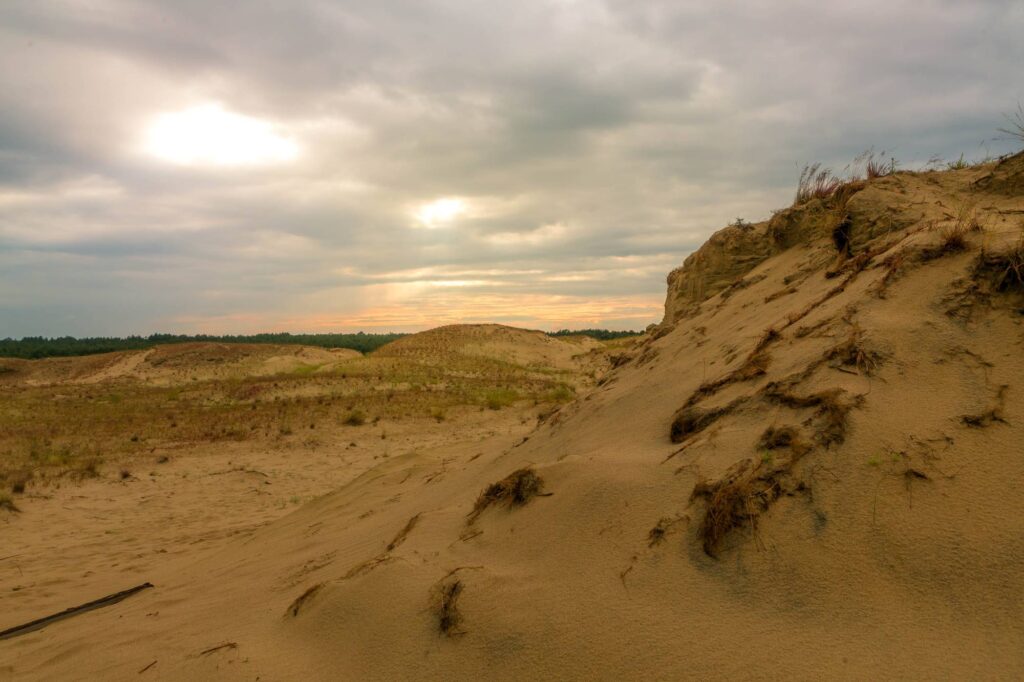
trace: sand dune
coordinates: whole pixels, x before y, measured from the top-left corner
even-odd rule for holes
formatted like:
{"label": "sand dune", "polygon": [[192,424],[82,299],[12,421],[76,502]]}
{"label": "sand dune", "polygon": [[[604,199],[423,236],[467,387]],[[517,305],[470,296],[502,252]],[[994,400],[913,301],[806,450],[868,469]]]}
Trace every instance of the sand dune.
{"label": "sand dune", "polygon": [[[231,534],[196,558],[187,552],[119,574],[110,587],[150,580],[156,587],[118,604],[0,644],[0,673],[21,679],[892,679],[1020,679],[1024,674],[1024,470],[1020,444],[1024,438],[1024,198],[1020,192],[1024,154],[995,164],[947,173],[896,173],[781,212],[765,223],[725,228],[670,275],[665,320],[588,393],[543,419],[533,432],[512,431],[387,458],[275,522]],[[440,331],[404,345],[424,354],[448,347]],[[467,343],[503,347],[496,328]],[[537,345],[517,355],[521,363],[546,352]],[[60,594],[69,605],[85,595],[70,588]]]}

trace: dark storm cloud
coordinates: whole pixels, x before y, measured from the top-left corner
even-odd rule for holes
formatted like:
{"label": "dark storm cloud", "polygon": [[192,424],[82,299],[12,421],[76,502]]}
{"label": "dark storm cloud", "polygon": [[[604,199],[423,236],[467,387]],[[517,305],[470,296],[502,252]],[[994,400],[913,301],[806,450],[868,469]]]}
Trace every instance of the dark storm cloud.
{"label": "dark storm cloud", "polygon": [[[1008,151],[1010,142],[993,140],[1002,115],[1023,98],[1024,9],[1019,2],[719,2],[559,0],[506,3],[412,0],[368,3],[352,0],[270,1],[11,0],[0,6],[0,336],[45,333],[125,333],[157,330],[419,326],[438,320],[490,318],[539,325],[644,324],[657,318],[666,273],[719,226],[739,216],[756,220],[789,200],[801,164],[819,160],[840,168],[868,146],[886,150],[909,165],[937,156],[974,158]],[[208,103],[271,122],[302,147],[299,160],[275,165],[227,168],[168,165],[139,153],[141,135],[154,116]],[[467,211],[431,230],[414,216],[424,205],[443,197],[462,198]]]}

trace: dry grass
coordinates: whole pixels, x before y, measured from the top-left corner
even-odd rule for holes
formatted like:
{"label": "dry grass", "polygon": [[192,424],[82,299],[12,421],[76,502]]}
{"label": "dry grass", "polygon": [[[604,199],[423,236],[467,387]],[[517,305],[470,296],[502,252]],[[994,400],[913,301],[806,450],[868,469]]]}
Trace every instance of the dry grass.
{"label": "dry grass", "polygon": [[357,410],[352,410],[346,415],[342,421],[343,424],[347,426],[361,426],[365,424],[367,419],[366,414],[361,411],[356,409]]}
{"label": "dry grass", "polygon": [[834,389],[804,396],[794,394],[776,384],[769,384],[763,393],[766,398],[792,409],[814,409],[815,442],[825,447],[844,442],[848,426],[848,416],[850,411],[859,404],[859,398],[844,399],[846,392],[841,389]]}
{"label": "dry grass", "polygon": [[865,163],[865,171],[867,179],[870,180],[887,176],[895,172],[895,158],[886,163],[883,158],[878,158],[870,154]]}
{"label": "dry grass", "polygon": [[503,479],[490,485],[480,494],[467,518],[467,523],[472,524],[487,508],[497,505],[502,505],[508,508],[524,506],[535,496],[542,495],[543,481],[531,467],[524,467],[513,472]]}
{"label": "dry grass", "polygon": [[653,547],[662,543],[667,535],[668,530],[677,520],[668,517],[664,517],[648,532],[648,546]]}
{"label": "dry grass", "polygon": [[714,482],[698,482],[691,495],[691,500],[699,498],[705,500],[705,513],[697,532],[704,553],[716,559],[721,543],[733,530],[747,525],[756,535],[758,518],[784,491],[775,473],[765,471],[748,459],[738,463],[721,480]]}
{"label": "dry grass", "polygon": [[801,172],[795,199],[795,204],[802,204],[812,199],[827,199],[834,195],[843,183],[841,179],[833,174],[832,170],[826,167],[822,167],[820,163],[806,165]]}
{"label": "dry grass", "polygon": [[863,331],[855,324],[846,340],[827,350],[824,355],[824,359],[836,368],[850,368],[862,374],[871,375],[881,361],[881,355],[865,348],[863,340]]}
{"label": "dry grass", "polygon": [[464,634],[460,627],[462,622],[462,616],[458,607],[458,601],[464,589],[463,581],[450,575],[435,585],[433,592],[433,610],[437,619],[438,629],[441,634],[449,637]]}
{"label": "dry grass", "polygon": [[324,583],[319,583],[310,587],[306,590],[289,605],[286,614],[292,617],[296,617],[307,603],[324,587]]}
{"label": "dry grass", "polygon": [[991,287],[993,291],[1001,293],[1009,293],[1013,292],[1024,293],[1024,234],[1010,250],[1002,252],[984,252],[980,254],[974,266],[973,277],[976,281],[983,281]]}
{"label": "dry grass", "polygon": [[418,513],[410,518],[406,524],[393,539],[389,543],[386,548],[388,552],[392,551],[402,544],[417,524],[420,518],[421,514]]}
{"label": "dry grass", "polygon": [[708,409],[702,409],[695,406],[690,406],[679,411],[673,420],[670,427],[670,438],[672,443],[681,443],[704,430],[722,416],[731,411],[728,407],[724,407]]}
{"label": "dry grass", "polygon": [[0,510],[5,510],[12,513],[17,513],[21,511],[14,502],[10,495],[6,493],[0,493]]}
{"label": "dry grass", "polygon": [[884,269],[884,273],[882,277],[872,289],[872,293],[879,298],[885,298],[888,289],[903,273],[908,262],[907,255],[907,249],[903,248],[889,255],[882,263]]}
{"label": "dry grass", "polygon": [[[577,382],[590,383],[580,372],[523,366],[486,358],[450,354],[443,363],[433,363],[430,357],[368,357],[353,359],[337,371],[192,380],[188,370],[195,358],[182,359],[182,375],[170,386],[127,381],[114,384],[61,383],[30,385],[14,381],[28,370],[6,377],[0,400],[0,484],[5,488],[14,472],[31,471],[38,487],[63,478],[81,478],[100,473],[99,464],[112,461],[135,470],[137,461],[150,461],[153,448],[175,448],[218,442],[267,442],[285,448],[312,424],[326,439],[346,421],[352,424],[362,420],[452,417],[457,408],[486,406],[490,395],[508,396],[512,391],[525,403],[542,405],[563,400]],[[106,472],[117,476],[117,467]],[[95,358],[80,358],[87,363]]]}
{"label": "dry grass", "polygon": [[791,426],[776,427],[772,426],[763,433],[758,443],[759,448],[766,451],[773,451],[783,449],[789,449],[793,454],[795,459],[804,455],[812,449],[810,445],[801,436],[799,429]]}
{"label": "dry grass", "polygon": [[1002,133],[1008,135],[1012,138],[1024,144],[1024,104],[1018,103],[1016,112],[1006,115],[1007,123],[1007,127],[997,129]]}

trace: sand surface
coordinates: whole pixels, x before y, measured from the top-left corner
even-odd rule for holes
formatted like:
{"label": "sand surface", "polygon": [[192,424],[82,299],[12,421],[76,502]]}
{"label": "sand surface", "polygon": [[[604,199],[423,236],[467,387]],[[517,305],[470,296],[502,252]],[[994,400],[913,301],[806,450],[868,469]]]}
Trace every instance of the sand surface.
{"label": "sand surface", "polygon": [[[483,412],[476,431],[450,435],[375,461],[333,445],[315,456],[310,471],[238,446],[199,467],[177,458],[153,481],[101,484],[76,502],[61,493],[38,503],[60,515],[51,523],[29,519],[35,504],[0,527],[11,553],[32,553],[30,576],[0,562],[6,623],[149,579],[155,587],[125,601],[0,644],[0,673],[15,679],[1021,679],[1024,675],[1024,399],[1024,280],[1015,268],[1024,253],[1024,199],[1018,186],[1024,157],[951,173],[900,174],[874,180],[843,202],[798,206],[754,227],[728,228],[670,277],[665,323],[615,361],[615,368],[535,427],[510,411]],[[538,496],[472,511],[487,487],[524,468],[541,479]],[[169,528],[177,477],[195,486],[188,518],[178,533]],[[262,517],[249,500],[244,514],[230,508],[273,487]],[[240,464],[275,477],[270,485],[244,471],[212,475]],[[310,499],[278,513],[275,507],[290,492]],[[155,525],[128,519],[130,508],[152,516]],[[59,518],[82,531],[59,538]],[[30,593],[10,599],[11,585],[34,585]],[[91,526],[79,518],[102,509]]]}

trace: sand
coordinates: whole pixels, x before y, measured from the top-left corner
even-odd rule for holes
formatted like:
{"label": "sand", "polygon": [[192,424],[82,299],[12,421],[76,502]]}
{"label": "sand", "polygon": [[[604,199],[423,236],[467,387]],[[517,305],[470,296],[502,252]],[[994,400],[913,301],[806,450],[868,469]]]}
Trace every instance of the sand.
{"label": "sand", "polygon": [[[844,203],[829,200],[785,210],[766,223],[728,228],[670,277],[665,321],[588,391],[537,425],[512,425],[476,439],[452,440],[357,466],[334,484],[318,472],[294,482],[319,497],[268,523],[198,520],[177,538],[165,528],[132,527],[137,544],[99,538],[74,550],[82,567],[104,575],[86,586],[56,554],[65,540],[27,513],[0,526],[5,546],[33,557],[31,581],[46,588],[18,603],[0,625],[149,580],[155,587],[120,603],[0,643],[0,674],[16,679],[877,679],[1020,679],[1024,672],[1024,463],[1019,446],[1024,436],[1024,284],[1013,268],[1024,230],[1020,155],[997,164],[943,173],[903,173],[873,180]],[[495,504],[468,519],[481,491],[524,467],[542,478],[541,493],[518,505]],[[242,452],[230,460],[278,470],[282,480],[296,469]],[[175,555],[127,560],[161,543],[176,547]],[[181,539],[202,536],[208,522],[215,532],[194,552]],[[108,504],[141,498],[111,485]],[[225,473],[239,492],[258,476]],[[0,562],[7,606],[12,565]],[[107,508],[91,534],[117,516]],[[215,491],[203,512],[217,517]],[[174,462],[178,472],[192,476],[189,462]]]}

